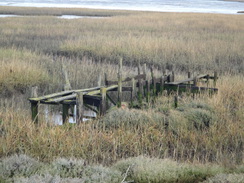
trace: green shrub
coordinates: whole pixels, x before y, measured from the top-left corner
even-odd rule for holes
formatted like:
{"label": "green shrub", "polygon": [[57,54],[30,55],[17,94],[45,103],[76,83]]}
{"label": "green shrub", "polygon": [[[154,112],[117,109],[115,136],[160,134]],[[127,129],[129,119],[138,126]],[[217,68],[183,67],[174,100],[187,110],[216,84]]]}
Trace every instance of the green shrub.
{"label": "green shrub", "polygon": [[51,166],[48,170],[49,173],[53,175],[58,175],[63,178],[72,177],[72,178],[77,177],[81,177],[83,170],[84,172],[85,166],[85,161],[81,159],[71,159],[59,158],[57,159],[51,163]]}
{"label": "green shrub", "polygon": [[82,176],[82,180],[87,183],[116,183],[121,182],[123,178],[122,177],[121,172],[117,170],[115,170],[101,166],[89,166],[83,171]]}
{"label": "green shrub", "polygon": [[205,181],[201,183],[243,183],[244,181],[244,174],[219,174],[213,177],[212,177],[209,178]]}
{"label": "green shrub", "polygon": [[[213,125],[216,119],[212,107],[207,104],[203,102],[195,101],[191,101],[184,104],[178,108],[176,110],[180,112],[182,114],[177,114],[182,116],[181,118],[186,120],[187,121],[182,120],[179,121],[181,121],[180,123],[182,124],[182,121],[184,121],[183,125],[187,125],[188,130],[192,130],[196,129],[199,130],[203,130],[208,128],[212,125]],[[170,116],[172,117],[170,118],[176,118],[174,117]],[[174,122],[176,121],[174,120],[173,120]]]}
{"label": "green shrub", "polygon": [[33,182],[38,183],[81,183],[85,182],[81,179],[77,178],[61,178],[58,176],[53,176],[49,174],[44,174],[46,175],[33,175],[29,177],[26,178],[22,177],[15,178],[14,181],[16,183],[35,183]]}
{"label": "green shrub", "polygon": [[216,166],[200,165],[194,165],[181,163],[168,159],[147,158],[142,156],[134,158],[131,158],[117,162],[113,167],[119,170],[124,174],[129,168],[127,180],[129,181],[133,180],[134,182],[147,183],[162,183],[162,182],[166,183],[171,182],[169,183],[178,182],[197,182],[202,181],[211,176],[223,171],[220,167]]}
{"label": "green shrub", "polygon": [[12,155],[12,156],[2,159],[0,163],[0,177],[2,177],[5,179],[6,179],[18,176],[22,176],[26,177],[31,175],[35,173],[42,168],[42,163],[39,162],[34,159],[29,157],[25,155]]}
{"label": "green shrub", "polygon": [[134,128],[139,128],[140,126],[151,125],[156,125],[160,127],[161,127],[165,125],[164,117],[160,113],[156,113],[152,112],[151,113],[143,111],[144,110],[126,109],[114,109],[105,115],[100,122],[101,125],[106,128],[115,128],[124,127],[129,129]]}
{"label": "green shrub", "polygon": [[188,120],[189,126],[189,128],[193,127],[193,129],[201,130],[205,129],[209,127],[213,124],[214,117],[212,113],[206,110],[200,109],[192,109],[190,110],[185,112],[185,116]]}

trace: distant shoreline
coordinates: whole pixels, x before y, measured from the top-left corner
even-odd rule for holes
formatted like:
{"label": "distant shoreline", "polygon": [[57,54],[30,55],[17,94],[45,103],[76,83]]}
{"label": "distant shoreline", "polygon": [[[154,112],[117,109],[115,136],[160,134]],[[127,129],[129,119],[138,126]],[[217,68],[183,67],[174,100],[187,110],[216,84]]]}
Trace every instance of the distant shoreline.
{"label": "distant shoreline", "polygon": [[239,2],[244,2],[244,0],[224,0],[222,1],[226,1]]}

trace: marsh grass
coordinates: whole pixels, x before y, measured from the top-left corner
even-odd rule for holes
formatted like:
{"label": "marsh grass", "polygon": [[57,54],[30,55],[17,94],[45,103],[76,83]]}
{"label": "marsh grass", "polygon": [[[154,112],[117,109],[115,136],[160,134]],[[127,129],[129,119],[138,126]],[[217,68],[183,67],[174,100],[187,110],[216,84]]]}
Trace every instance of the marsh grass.
{"label": "marsh grass", "polygon": [[[45,162],[51,162],[58,157],[84,159],[88,164],[99,163],[105,166],[110,165],[121,159],[143,155],[156,158],[170,158],[181,162],[188,161],[195,163],[213,162],[231,168],[243,163],[243,121],[244,117],[243,54],[243,26],[242,15],[224,15],[135,12],[131,14],[126,12],[126,16],[122,15],[104,19],[63,20],[48,16],[10,18],[0,19],[0,59],[1,63],[0,82],[1,97],[0,106],[0,158],[14,154],[26,154]],[[123,72],[124,76],[131,76],[137,73],[134,66],[139,62],[161,66],[169,69],[172,65],[176,65],[177,79],[185,78],[184,71],[190,71],[195,74],[216,70],[220,71],[220,78],[217,83],[218,94],[212,96],[202,95],[193,100],[190,96],[183,96],[179,101],[179,108],[175,109],[173,105],[173,96],[163,95],[146,105],[141,110],[129,109],[124,110],[115,108],[103,118],[76,126],[71,124],[56,126],[47,122],[42,116],[38,125],[33,124],[30,118],[29,104],[27,100],[30,96],[30,86],[39,85],[39,96],[63,90],[64,78],[62,70],[63,65],[68,73],[72,88],[77,89],[97,86],[100,74],[103,82],[105,72],[112,79],[117,78],[117,63],[119,55],[123,57],[125,66]],[[62,183],[62,175],[46,175],[47,180],[59,179]],[[146,180],[144,173],[139,173],[133,176],[139,180]],[[204,179],[208,176],[201,174],[202,169],[197,169],[197,174],[201,175],[199,181]],[[176,178],[190,173],[186,171],[182,174],[174,174]],[[174,168],[177,163],[169,161]],[[36,178],[31,176],[29,180],[23,180],[30,181]],[[150,175],[154,175],[152,171],[148,169]],[[94,170],[100,170],[104,168],[98,167]],[[38,180],[42,181],[42,177],[38,176]],[[237,171],[243,171],[240,167]]]}
{"label": "marsh grass", "polygon": [[[218,86],[221,92],[212,98],[204,97],[196,99],[186,98],[182,100],[179,106],[180,110],[176,109],[167,101],[172,99],[168,97],[162,97],[152,106],[143,110],[127,109],[115,109],[109,112],[105,117],[100,120],[82,124],[78,126],[70,124],[62,126],[56,126],[45,122],[45,118],[40,119],[40,124],[36,126],[32,122],[30,118],[29,110],[20,110],[16,111],[14,107],[6,109],[1,109],[0,120],[1,118],[1,144],[2,148],[0,151],[1,156],[17,152],[24,153],[37,157],[45,161],[49,161],[56,157],[73,157],[86,159],[88,162],[101,163],[106,165],[123,158],[138,156],[143,154],[149,156],[163,158],[171,158],[182,161],[186,160],[200,162],[216,162],[228,167],[243,162],[243,148],[242,144],[243,140],[243,121],[242,112],[232,113],[233,109],[237,108],[242,105],[242,100],[236,100],[237,98],[241,99],[239,93],[242,89],[234,89],[232,85],[226,88],[226,81],[220,81]],[[227,93],[236,96],[235,103],[229,102],[225,100]],[[240,86],[242,79],[234,80],[235,86]],[[206,118],[209,123],[206,126]]]}
{"label": "marsh grass", "polygon": [[[133,12],[128,11],[123,15],[117,12],[119,16],[115,16],[107,19],[91,19],[63,20],[48,16],[8,18],[1,19],[0,30],[1,37],[0,42],[2,47],[8,47],[27,48],[39,52],[62,55],[70,57],[81,57],[86,56],[91,57],[96,61],[105,60],[117,63],[116,58],[119,56],[123,57],[124,61],[127,65],[135,65],[139,60],[143,63],[153,64],[162,67],[167,67],[173,64],[180,70],[204,72],[208,70],[217,70],[221,72],[226,72],[239,73],[243,71],[243,26],[243,15],[222,15],[182,13],[164,13],[142,12]],[[67,9],[70,11],[78,11],[82,12],[82,10]]]}

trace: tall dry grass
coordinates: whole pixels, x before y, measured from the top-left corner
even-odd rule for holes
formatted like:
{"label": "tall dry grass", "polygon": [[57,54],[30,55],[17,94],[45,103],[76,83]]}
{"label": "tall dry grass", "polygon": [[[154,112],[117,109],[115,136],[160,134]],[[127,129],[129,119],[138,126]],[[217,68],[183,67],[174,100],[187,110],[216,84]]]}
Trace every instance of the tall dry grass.
{"label": "tall dry grass", "polygon": [[[0,80],[1,97],[0,106],[0,157],[18,153],[23,153],[49,162],[58,157],[73,157],[86,159],[89,163],[100,163],[107,165],[123,158],[145,155],[152,157],[165,158],[172,158],[179,161],[206,162],[216,162],[231,167],[243,162],[243,122],[244,118],[243,99],[243,47],[243,15],[180,14],[174,13],[147,13],[139,12],[124,16],[119,16],[102,19],[63,20],[48,16],[30,17],[23,17],[0,19],[0,61],[1,65]],[[44,118],[40,117],[40,124],[34,125],[30,118],[29,105],[27,99],[30,95],[29,88],[33,85],[40,85],[39,95],[42,95],[62,90],[64,82],[62,67],[64,65],[68,73],[72,88],[84,88],[97,86],[100,75],[108,74],[110,78],[117,78],[117,68],[116,64],[118,56],[122,56],[126,65],[123,72],[126,76],[135,75],[134,65],[139,61],[150,64],[167,67],[174,64],[179,72],[189,70],[196,73],[218,70],[221,74],[217,87],[219,91],[218,95],[201,97],[196,100],[186,96],[179,101],[179,108],[175,109],[172,104],[173,98],[166,96],[159,97],[155,103],[147,105],[143,110],[117,110],[111,111],[102,119],[77,126],[69,124],[62,126],[57,126],[47,123]]]}
{"label": "tall dry grass", "polygon": [[[76,56],[82,57],[87,56],[91,57],[97,61],[102,60],[107,60],[114,61],[118,56],[122,56],[127,64],[134,64],[139,61],[160,66],[164,66],[173,64],[181,70],[196,70],[200,71],[213,70],[217,70],[221,72],[228,72],[239,73],[243,71],[243,26],[243,15],[194,14],[190,13],[163,13],[141,12],[126,12],[124,16],[118,12],[117,16],[101,19],[87,19],[66,20],[48,16],[28,17],[20,17],[1,19],[0,31],[1,37],[0,42],[2,47],[10,47],[14,46],[18,48],[24,47],[36,51],[43,51],[50,54],[59,54],[71,57]],[[69,9],[74,12],[79,10]],[[86,10],[80,10],[81,12]]]}
{"label": "tall dry grass", "polygon": [[[45,161],[50,161],[57,157],[74,157],[86,159],[89,162],[96,163],[109,164],[123,158],[145,155],[152,157],[165,158],[172,158],[179,161],[206,162],[215,162],[230,167],[243,162],[243,93],[243,77],[232,81],[235,85],[225,85],[229,78],[221,80],[219,84],[220,93],[212,98],[204,97],[194,101],[190,98],[183,98],[179,105],[179,108],[175,109],[169,100],[174,100],[167,97],[162,97],[158,99],[156,104],[153,106],[141,111],[125,110],[117,110],[109,112],[104,119],[79,125],[80,126],[69,124],[62,126],[56,126],[46,123],[43,118],[38,125],[33,124],[30,118],[30,111],[22,109],[18,111],[14,108],[0,111],[1,127],[1,134],[0,143],[2,147],[0,151],[1,156],[17,153],[24,153],[41,159]],[[231,95],[233,102],[226,100],[226,95]]]}

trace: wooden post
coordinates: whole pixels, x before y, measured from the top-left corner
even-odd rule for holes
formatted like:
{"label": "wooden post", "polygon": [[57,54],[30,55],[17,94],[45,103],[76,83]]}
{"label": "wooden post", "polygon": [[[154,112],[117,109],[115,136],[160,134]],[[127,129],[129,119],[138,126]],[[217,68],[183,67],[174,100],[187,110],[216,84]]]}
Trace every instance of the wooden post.
{"label": "wooden post", "polygon": [[63,124],[64,124],[68,121],[69,115],[69,106],[70,108],[69,104],[63,104],[63,109],[62,114]]}
{"label": "wooden post", "polygon": [[207,82],[207,89],[209,86],[209,75],[208,74],[206,80],[207,78],[206,84]]}
{"label": "wooden post", "polygon": [[162,95],[163,94],[164,86],[164,77],[163,75],[160,79],[160,94]]}
{"label": "wooden post", "polygon": [[77,95],[76,98],[76,123],[79,124],[82,122],[83,122],[83,115],[84,111],[83,104],[84,106],[83,96],[83,92],[79,92],[75,94]]}
{"label": "wooden post", "polygon": [[[36,102],[31,102],[31,106],[32,120],[34,123],[38,123],[38,106],[39,102],[34,101]],[[32,98],[36,98],[38,96],[37,93],[38,88],[39,87],[36,86],[32,87],[31,92],[31,96]]]}
{"label": "wooden post", "polygon": [[[143,93],[143,88],[141,79],[138,79],[138,84],[139,88],[138,93],[138,100],[140,104],[142,103],[142,99],[143,95],[142,97]],[[138,75],[142,74],[141,73],[140,63],[138,63]]]}
{"label": "wooden post", "polygon": [[108,83],[107,73],[104,73],[105,80],[105,84],[107,87]]}
{"label": "wooden post", "polygon": [[171,82],[174,82],[175,80],[175,75],[174,71],[172,71],[171,80]]}
{"label": "wooden post", "polygon": [[131,97],[131,106],[133,106],[133,100],[135,96],[135,80],[136,79],[132,78],[132,84]]}
{"label": "wooden post", "polygon": [[151,74],[153,86],[153,94],[155,98],[156,95],[156,80],[155,79],[153,66],[151,66]]}
{"label": "wooden post", "polygon": [[174,98],[174,107],[177,108],[178,106],[178,95],[175,95]]}
{"label": "wooden post", "polygon": [[217,71],[215,71],[214,74],[214,84],[213,82],[214,86],[215,87],[216,87],[217,77]]}
{"label": "wooden post", "polygon": [[[188,71],[188,78],[191,78],[191,73],[192,72]],[[190,84],[190,81],[187,83]]]}
{"label": "wooden post", "polygon": [[31,102],[31,106],[32,120],[34,123],[38,123],[38,102]]}
{"label": "wooden post", "polygon": [[197,77],[194,77],[193,85],[196,86],[197,86],[198,82],[198,81]]}
{"label": "wooden post", "polygon": [[97,86],[101,86],[102,77],[100,72],[98,78]]}
{"label": "wooden post", "polygon": [[100,89],[100,93],[102,97],[102,99],[100,105],[100,114],[101,116],[105,114],[106,112],[106,98],[107,94],[106,96],[107,90],[107,89],[103,87],[103,88]]}
{"label": "wooden post", "polygon": [[145,97],[146,95],[146,90],[144,89],[146,84],[147,77],[146,68],[146,64],[143,64],[143,74],[146,76],[144,81],[143,82],[143,86],[142,86],[144,91],[143,94]]}
{"label": "wooden post", "polygon": [[150,79],[147,79],[146,84],[146,99],[148,103],[150,100]]}
{"label": "wooden post", "polygon": [[64,64],[62,64],[62,68],[64,76],[65,82],[64,87],[64,91],[69,90],[71,90],[71,86],[68,76],[68,74],[65,68]]}
{"label": "wooden post", "polygon": [[120,108],[121,107],[122,99],[122,58],[120,58],[119,62],[118,77],[118,102],[117,106]]}

